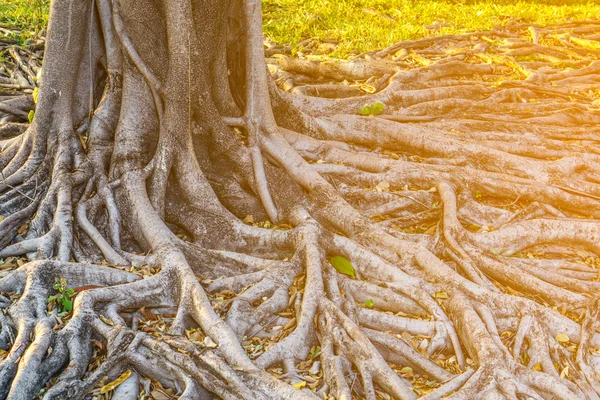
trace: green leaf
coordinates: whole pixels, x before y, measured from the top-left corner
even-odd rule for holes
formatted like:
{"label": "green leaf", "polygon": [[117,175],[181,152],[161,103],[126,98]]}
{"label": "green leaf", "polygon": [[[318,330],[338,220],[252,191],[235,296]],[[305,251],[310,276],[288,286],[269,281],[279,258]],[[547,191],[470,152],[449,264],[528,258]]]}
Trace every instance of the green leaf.
{"label": "green leaf", "polygon": [[33,91],[32,95],[34,103],[37,104],[39,92],[39,88],[37,86]]}
{"label": "green leaf", "polygon": [[317,354],[319,354],[321,350],[320,346],[313,346],[311,349],[309,354],[310,358],[314,358]]}
{"label": "green leaf", "polygon": [[335,256],[330,259],[330,262],[335,269],[339,272],[349,276],[355,279],[355,270],[353,266],[350,261],[343,257],[339,256]]}
{"label": "green leaf", "polygon": [[34,110],[30,110],[28,114],[28,117],[29,123],[32,123],[34,118],[35,113]]}
{"label": "green leaf", "polygon": [[370,115],[371,111],[370,106],[366,104],[361,108],[361,110],[359,112],[360,115]]}
{"label": "green leaf", "polygon": [[51,296],[46,299],[46,302],[49,303],[55,300],[56,300],[57,296],[55,295],[53,296]]}
{"label": "green leaf", "polygon": [[73,296],[74,294],[75,293],[73,288],[69,288],[66,290],[66,294],[69,296]]}
{"label": "green leaf", "polygon": [[380,102],[376,102],[371,105],[371,115],[379,115],[383,113],[385,108],[384,104]]}
{"label": "green leaf", "polygon": [[384,104],[380,102],[375,102],[377,103],[369,104],[365,104],[361,109],[359,112],[360,115],[366,115],[364,116],[373,115],[379,115],[383,113],[385,108]]}
{"label": "green leaf", "polygon": [[368,308],[373,308],[374,304],[374,303],[373,299],[369,299],[365,301],[365,306]]}
{"label": "green leaf", "polygon": [[72,301],[67,297],[63,297],[62,302],[63,310],[68,312],[72,311],[73,307]]}

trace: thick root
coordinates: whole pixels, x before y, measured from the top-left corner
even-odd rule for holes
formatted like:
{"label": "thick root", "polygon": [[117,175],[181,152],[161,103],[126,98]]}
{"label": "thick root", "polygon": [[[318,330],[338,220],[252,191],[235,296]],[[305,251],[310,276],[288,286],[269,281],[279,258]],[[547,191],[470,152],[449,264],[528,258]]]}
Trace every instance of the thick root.
{"label": "thick root", "polygon": [[22,122],[33,105],[30,96],[0,101],[0,144],[0,258],[7,261],[0,278],[0,360],[0,399],[80,399],[122,376],[112,398],[135,399],[149,377],[154,389],[167,390],[183,399],[213,396],[228,399],[305,399],[331,396],[341,399],[497,399],[596,398],[600,397],[597,319],[600,195],[594,83],[600,70],[594,47],[600,25],[590,22],[553,27],[509,27],[502,31],[412,41],[345,62],[319,62],[281,58],[267,60],[278,85],[272,84],[265,63],[259,1],[166,2],[140,11],[129,0],[72,3],[54,0],[44,67],[37,65],[36,52],[11,49],[16,82],[0,79],[0,87],[30,87],[41,77],[34,122],[25,130]]}

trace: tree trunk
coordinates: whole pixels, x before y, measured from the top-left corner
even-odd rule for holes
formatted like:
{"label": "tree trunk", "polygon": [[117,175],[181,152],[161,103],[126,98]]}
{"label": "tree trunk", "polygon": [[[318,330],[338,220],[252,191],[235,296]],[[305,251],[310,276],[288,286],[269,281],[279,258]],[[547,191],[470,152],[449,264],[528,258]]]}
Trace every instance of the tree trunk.
{"label": "tree trunk", "polygon": [[[503,96],[531,95],[547,76],[522,87],[496,90],[470,84],[451,86],[444,78],[494,73],[493,66],[446,59],[422,68],[399,72],[383,53],[351,62],[321,63],[284,59],[278,65],[293,79],[300,74],[359,79],[393,70],[389,86],[369,96],[329,99],[284,93],[271,79],[265,62],[260,0],[53,0],[34,120],[25,132],[5,129],[0,152],[0,258],[26,256],[30,261],[1,279],[0,347],[7,351],[0,365],[0,398],[31,399],[41,391],[43,399],[78,399],[129,370],[131,374],[112,398],[137,399],[140,379],[151,378],[183,399],[219,398],[230,399],[386,398],[411,399],[427,392],[398,374],[419,377],[435,389],[423,398],[599,398],[598,355],[587,350],[600,345],[596,326],[598,310],[594,295],[599,288],[596,268],[562,259],[516,257],[522,250],[542,244],[599,253],[600,224],[594,219],[572,219],[581,214],[598,217],[597,155],[564,156],[570,147],[536,132],[516,151],[502,134],[461,117],[466,101],[481,114],[492,115]],[[73,311],[50,308],[45,299],[62,291],[60,279],[76,291]],[[442,135],[443,125],[434,125],[447,112],[450,126],[475,132],[463,140]],[[439,220],[433,235],[402,232],[402,228]],[[360,108],[382,102],[383,117],[358,117]],[[427,156],[428,163],[402,161],[394,151]],[[499,204],[503,198],[522,202],[521,212]],[[322,86],[305,86],[304,93],[318,93]],[[418,82],[432,86],[426,89],[406,90]],[[559,125],[551,115],[539,124]],[[491,228],[473,233],[465,225]],[[403,122],[432,122],[426,128]],[[336,97],[340,87],[328,87]]]}

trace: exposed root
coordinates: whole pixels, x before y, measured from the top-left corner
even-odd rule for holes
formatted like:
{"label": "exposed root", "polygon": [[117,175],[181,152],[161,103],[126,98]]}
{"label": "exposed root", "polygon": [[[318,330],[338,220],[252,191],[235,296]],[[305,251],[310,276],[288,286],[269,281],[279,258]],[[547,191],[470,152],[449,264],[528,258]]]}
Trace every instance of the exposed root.
{"label": "exposed root", "polygon": [[[262,40],[260,1],[165,2],[140,11],[133,2],[100,0],[91,3],[54,0],[43,69],[35,50],[10,49],[12,78],[0,80],[0,86],[30,88],[40,83],[33,124],[24,125],[34,101],[27,95],[0,101],[0,256],[8,265],[0,282],[0,360],[0,399],[80,399],[127,371],[129,378],[114,391],[113,398],[136,399],[147,376],[182,399],[212,396],[228,399],[306,399],[310,398],[423,399],[596,399],[600,397],[597,320],[600,190],[595,82],[600,70],[594,45],[600,26],[592,22],[545,28],[516,27],[468,36],[456,35],[406,42],[353,60],[323,63],[287,58],[266,59],[278,86],[270,83]],[[359,116],[362,107],[382,102],[383,108],[373,116]],[[67,301],[60,308],[55,297],[66,290]]]}

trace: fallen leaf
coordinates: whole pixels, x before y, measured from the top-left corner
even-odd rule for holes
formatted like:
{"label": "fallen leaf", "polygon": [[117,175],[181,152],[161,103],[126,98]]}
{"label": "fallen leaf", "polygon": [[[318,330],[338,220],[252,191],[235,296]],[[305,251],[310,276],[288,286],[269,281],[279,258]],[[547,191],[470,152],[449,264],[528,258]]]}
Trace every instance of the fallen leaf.
{"label": "fallen leaf", "polygon": [[376,190],[381,192],[382,191],[388,191],[390,187],[390,183],[387,181],[383,181],[376,185],[375,188]]}
{"label": "fallen leaf", "polygon": [[294,327],[296,323],[296,318],[292,318],[283,328],[284,332],[286,330],[288,330]]}
{"label": "fallen leaf", "polygon": [[102,315],[99,315],[100,320],[110,326],[114,326],[114,325],[113,321],[107,318]]}
{"label": "fallen leaf", "polygon": [[17,230],[18,234],[23,235],[27,232],[29,227],[29,223],[27,223],[23,225]]}
{"label": "fallen leaf", "polygon": [[294,383],[293,386],[298,389],[299,389],[306,386],[306,382],[304,381],[300,381],[302,382]]}
{"label": "fallen leaf", "polygon": [[152,390],[150,394],[154,400],[170,400],[171,398],[172,397],[168,396],[162,392],[157,390]]}
{"label": "fallen leaf", "polygon": [[316,375],[319,373],[320,369],[320,365],[321,365],[320,361],[315,361],[308,372],[312,375]]}
{"label": "fallen leaf", "polygon": [[355,270],[353,266],[350,261],[343,257],[339,256],[335,256],[330,259],[331,265],[339,272],[349,276],[355,279]]}
{"label": "fallen leaf", "polygon": [[131,375],[131,370],[127,370],[120,376],[117,379],[110,383],[103,386],[100,390],[100,394],[103,394],[116,388],[128,379]]}
{"label": "fallen leaf", "polygon": [[204,338],[203,343],[205,347],[210,348],[215,348],[219,346],[208,336]]}
{"label": "fallen leaf", "polygon": [[140,310],[141,313],[145,320],[146,319],[148,321],[154,321],[159,319],[158,316],[150,311],[146,310],[143,306]]}
{"label": "fallen leaf", "polygon": [[559,343],[565,343],[569,342],[570,339],[568,335],[564,334],[557,334],[555,338]]}
{"label": "fallen leaf", "polygon": [[360,89],[367,93],[369,93],[371,94],[376,92],[376,88],[374,86],[367,84],[362,84],[360,87]]}
{"label": "fallen leaf", "polygon": [[106,347],[103,342],[102,342],[98,340],[91,340],[92,343],[97,347],[98,347],[99,351],[102,352],[106,349]]}

